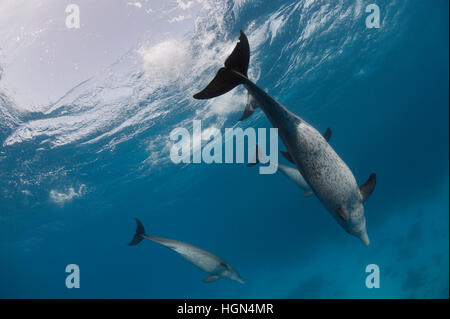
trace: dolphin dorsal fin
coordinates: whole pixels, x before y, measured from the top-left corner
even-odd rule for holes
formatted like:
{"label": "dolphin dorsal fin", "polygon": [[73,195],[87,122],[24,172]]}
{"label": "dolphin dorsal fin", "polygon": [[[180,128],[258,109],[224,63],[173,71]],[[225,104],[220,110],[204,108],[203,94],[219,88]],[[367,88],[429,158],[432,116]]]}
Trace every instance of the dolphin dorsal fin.
{"label": "dolphin dorsal fin", "polygon": [[345,221],[349,219],[349,214],[341,207],[339,207],[336,211],[339,216]]}
{"label": "dolphin dorsal fin", "polygon": [[360,186],[360,191],[362,198],[362,202],[365,202],[367,199],[371,194],[375,188],[376,184],[376,174],[374,173],[372,173],[369,178],[364,184]]}
{"label": "dolphin dorsal fin", "polygon": [[207,283],[217,281],[215,280],[219,279],[219,276],[217,275],[213,275],[209,276],[202,281],[205,283]]}
{"label": "dolphin dorsal fin", "polygon": [[289,161],[294,164],[295,164],[295,163],[292,158],[290,154],[288,152],[280,151],[283,156]]}
{"label": "dolphin dorsal fin", "polygon": [[332,132],[330,128],[328,128],[323,135],[323,136],[328,143],[331,137],[332,133]]}
{"label": "dolphin dorsal fin", "polygon": [[248,97],[246,106],[243,114],[239,121],[242,121],[246,119],[250,116],[251,116],[258,106],[257,103],[256,99],[250,94],[248,94]]}

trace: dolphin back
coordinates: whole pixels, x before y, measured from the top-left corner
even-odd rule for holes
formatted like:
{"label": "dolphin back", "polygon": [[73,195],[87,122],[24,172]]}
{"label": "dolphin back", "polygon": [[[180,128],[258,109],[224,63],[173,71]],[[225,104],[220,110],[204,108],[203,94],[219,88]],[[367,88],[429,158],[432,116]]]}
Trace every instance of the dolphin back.
{"label": "dolphin back", "polygon": [[247,79],[247,73],[250,56],[250,49],[248,40],[245,34],[241,31],[239,41],[230,55],[226,60],[223,67],[219,70],[213,80],[200,92],[192,96],[196,99],[210,99],[225,94]]}

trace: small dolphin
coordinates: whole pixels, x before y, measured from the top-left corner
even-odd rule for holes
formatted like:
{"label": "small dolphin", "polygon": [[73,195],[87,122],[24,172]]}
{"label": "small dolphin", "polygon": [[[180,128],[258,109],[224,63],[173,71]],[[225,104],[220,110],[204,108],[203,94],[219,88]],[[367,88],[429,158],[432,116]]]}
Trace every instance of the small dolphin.
{"label": "small dolphin", "polygon": [[206,283],[215,281],[220,278],[223,277],[231,279],[243,284],[245,283],[234,269],[230,265],[220,258],[202,249],[186,243],[175,240],[162,238],[156,236],[146,235],[143,224],[136,217],[137,227],[136,233],[129,245],[131,246],[136,245],[146,238],[169,248],[175,251],[190,262],[211,275],[202,281]]}
{"label": "small dolphin", "polygon": [[250,48],[246,35],[241,31],[239,41],[230,56],[225,60],[224,67],[220,68],[213,80],[200,92],[193,96],[197,99],[210,99],[226,93],[242,83],[249,93],[248,102],[241,120],[245,119],[251,115],[257,107],[261,108],[274,127],[278,128],[279,135],[288,151],[282,154],[297,167],[300,173],[317,197],[336,220],[347,232],[359,238],[365,245],[369,245],[369,240],[366,229],[366,223],[363,204],[374,190],[376,182],[376,176],[373,172],[366,183],[359,187],[351,171],[324,138],[316,129],[282,105],[254,83],[248,79],[247,73],[250,55]]}
{"label": "small dolphin", "polygon": [[[295,183],[298,187],[304,191],[303,196],[308,197],[313,194],[310,187],[296,167],[285,165],[274,162],[270,162],[270,165],[272,165],[278,169],[290,180]],[[260,162],[261,156],[261,152],[256,144],[255,156],[251,163],[248,163],[247,166],[251,167],[256,165]],[[331,130],[328,128],[324,134],[324,137],[328,142],[331,137]]]}
{"label": "small dolphin", "polygon": [[[274,162],[270,162],[270,165],[274,166],[286,176],[290,180],[298,186],[298,187],[304,191],[303,197],[308,197],[312,195],[311,189],[297,168],[290,166],[281,164]],[[261,154],[259,150],[258,145],[256,145],[255,157],[251,162],[247,164],[248,168],[254,166],[260,163]]]}

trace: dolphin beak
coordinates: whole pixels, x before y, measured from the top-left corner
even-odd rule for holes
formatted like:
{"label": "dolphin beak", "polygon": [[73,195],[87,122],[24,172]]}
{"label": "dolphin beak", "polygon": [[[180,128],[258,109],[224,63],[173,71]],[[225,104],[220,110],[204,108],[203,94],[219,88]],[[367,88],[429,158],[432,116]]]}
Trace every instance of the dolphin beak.
{"label": "dolphin beak", "polygon": [[240,278],[238,278],[237,281],[242,284],[245,284],[245,281]]}
{"label": "dolphin beak", "polygon": [[366,231],[363,231],[365,232],[361,233],[359,238],[360,238],[363,243],[367,246],[369,246],[370,242],[369,238]]}

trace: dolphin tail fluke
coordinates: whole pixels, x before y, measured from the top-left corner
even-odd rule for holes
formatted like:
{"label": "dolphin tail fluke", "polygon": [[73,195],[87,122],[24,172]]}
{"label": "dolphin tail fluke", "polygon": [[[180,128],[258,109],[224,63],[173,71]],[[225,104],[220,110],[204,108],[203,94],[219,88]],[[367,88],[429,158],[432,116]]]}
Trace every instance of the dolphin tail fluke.
{"label": "dolphin tail fluke", "polygon": [[132,240],[128,245],[133,246],[133,245],[137,245],[139,243],[143,240],[145,235],[145,231],[144,227],[142,223],[139,219],[136,218],[137,227],[136,232]]}
{"label": "dolphin tail fluke", "polygon": [[255,98],[249,93],[247,103],[243,114],[239,120],[240,121],[242,121],[246,119],[251,116],[258,106]]}
{"label": "dolphin tail fluke", "polygon": [[242,83],[247,76],[248,64],[249,66],[250,50],[248,40],[245,34],[241,31],[239,41],[230,56],[225,60],[225,66],[220,69],[213,80],[200,92],[192,96],[196,99],[208,99],[216,97],[226,93],[230,91],[238,85]]}

